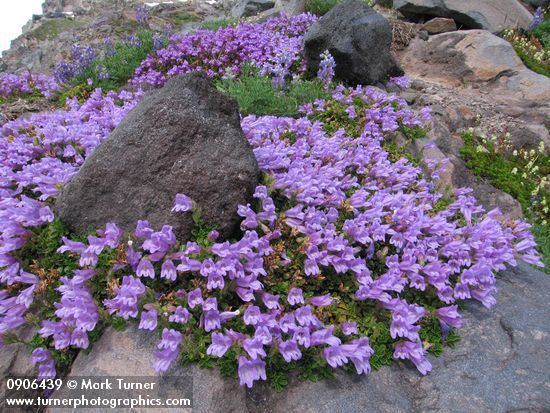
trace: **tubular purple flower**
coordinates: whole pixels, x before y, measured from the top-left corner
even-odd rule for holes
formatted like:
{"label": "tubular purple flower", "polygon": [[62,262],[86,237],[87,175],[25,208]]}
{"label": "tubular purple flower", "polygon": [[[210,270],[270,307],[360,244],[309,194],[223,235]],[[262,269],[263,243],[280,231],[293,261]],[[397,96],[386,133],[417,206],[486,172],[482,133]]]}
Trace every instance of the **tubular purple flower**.
{"label": "tubular purple flower", "polygon": [[152,331],[156,329],[157,325],[157,311],[154,309],[150,309],[152,310],[142,312],[140,321],[139,325],[139,329],[151,330]]}
{"label": "tubular purple flower", "polygon": [[412,361],[421,374],[426,375],[432,368],[431,363],[425,358],[425,354],[420,341],[415,342],[407,341],[401,341],[395,345],[394,358],[401,359],[408,359]]}
{"label": "tubular purple flower", "polygon": [[187,294],[187,304],[192,310],[195,306],[200,305],[203,303],[202,293],[200,289],[201,288],[196,288]]}
{"label": "tubular purple flower", "polygon": [[240,381],[240,385],[243,386],[245,385],[250,388],[253,386],[253,382],[257,380],[266,380],[265,362],[259,359],[250,360],[243,356],[240,356],[238,360],[238,373]]}
{"label": "tubular purple flower", "polygon": [[358,334],[357,323],[355,322],[343,322],[340,327],[344,335],[347,335]]}
{"label": "tubular purple flower", "polygon": [[294,360],[298,360],[301,359],[302,355],[301,351],[299,350],[298,345],[295,340],[288,340],[286,341],[279,341],[278,348],[279,352],[283,357],[288,364]]}
{"label": "tubular purple flower", "polygon": [[451,327],[453,328],[460,329],[462,326],[462,316],[458,312],[458,306],[456,305],[446,307],[442,307],[434,311],[443,327],[445,325],[447,329]]}
{"label": "tubular purple flower", "polygon": [[156,278],[155,277],[155,272],[152,263],[148,260],[144,258],[145,259],[141,259],[137,267],[136,274],[139,277],[148,277],[152,279]]}
{"label": "tubular purple flower", "polygon": [[248,338],[243,341],[243,348],[252,359],[261,358],[265,358],[267,355],[263,347],[264,345],[260,339],[256,338]]}
{"label": "tubular purple flower", "polygon": [[287,297],[287,300],[289,304],[293,305],[300,304],[304,304],[305,302],[303,297],[302,290],[299,288],[291,288]]}
{"label": "tubular purple flower", "polygon": [[192,210],[193,208],[193,201],[187,196],[183,194],[176,194],[175,203],[174,207],[172,208],[172,212],[187,212]]}
{"label": "tubular purple flower", "polygon": [[177,273],[176,268],[172,260],[167,260],[162,263],[160,277],[171,281],[175,281],[177,277]]}
{"label": "tubular purple flower", "polygon": [[212,333],[211,337],[212,339],[211,345],[207,348],[207,354],[214,355],[218,357],[222,357],[232,345],[233,341],[231,338],[220,333]]}
{"label": "tubular purple flower", "polygon": [[328,293],[327,295],[311,297],[312,298],[308,299],[308,303],[314,306],[319,307],[328,306],[332,304],[333,300]]}
{"label": "tubular purple flower", "polygon": [[169,320],[169,322],[173,322],[183,324],[187,323],[190,317],[190,313],[187,309],[180,306],[178,306],[175,311],[174,314],[170,315]]}

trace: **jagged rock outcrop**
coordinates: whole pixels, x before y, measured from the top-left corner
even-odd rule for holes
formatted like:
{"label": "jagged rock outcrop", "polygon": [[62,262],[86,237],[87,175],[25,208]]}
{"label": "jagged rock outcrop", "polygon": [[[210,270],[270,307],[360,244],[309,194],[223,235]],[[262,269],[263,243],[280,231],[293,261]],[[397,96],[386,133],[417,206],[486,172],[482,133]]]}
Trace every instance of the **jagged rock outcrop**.
{"label": "jagged rock outcrop", "polygon": [[473,29],[485,29],[495,33],[501,31],[506,28],[516,27],[527,28],[531,20],[532,16],[525,7],[516,0],[485,0],[481,1],[477,0],[394,0],[393,4],[395,8],[406,16],[413,18],[420,19],[430,16],[445,17],[453,18],[462,28]]}
{"label": "jagged rock outcrop", "polygon": [[191,214],[171,213],[177,193],[185,194],[194,200],[201,209],[204,221],[218,230],[223,237],[230,237],[238,227],[241,218],[237,215],[237,206],[251,201],[254,189],[259,180],[260,172],[252,150],[242,132],[237,103],[216,90],[211,81],[196,73],[172,78],[164,87],[149,94],[133,109],[107,139],[94,150],[86,160],[76,176],[65,186],[56,202],[56,215],[72,229],[82,233],[90,227],[99,228],[109,222],[114,222],[126,231],[134,230],[137,220],[147,219],[155,229],[165,224],[171,225],[179,239],[188,240],[194,225]]}
{"label": "jagged rock outcrop", "polygon": [[202,20],[226,17],[230,9],[230,2],[226,0],[213,0],[208,2],[196,0],[181,2],[166,1],[148,2],[144,0],[47,0],[43,5],[43,15],[33,17],[25,26],[23,34],[13,41],[10,49],[3,54],[0,60],[0,71],[17,72],[28,70],[35,72],[50,72],[58,62],[70,54],[71,47],[75,44],[90,44],[100,50],[104,47],[104,40],[109,37],[114,41],[125,38],[129,35],[134,34],[139,27],[136,17],[136,7],[140,4],[149,4],[149,26],[155,30],[162,31],[169,27],[176,32],[198,25]]}

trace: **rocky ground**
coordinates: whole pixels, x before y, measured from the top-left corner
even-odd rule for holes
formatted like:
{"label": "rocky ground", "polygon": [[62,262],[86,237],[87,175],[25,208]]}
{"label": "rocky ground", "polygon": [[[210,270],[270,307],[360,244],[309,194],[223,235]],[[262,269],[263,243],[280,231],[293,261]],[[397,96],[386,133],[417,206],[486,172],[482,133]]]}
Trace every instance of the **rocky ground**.
{"label": "rocky ground", "polygon": [[[446,349],[441,358],[430,357],[434,370],[424,378],[407,365],[398,362],[366,376],[357,376],[339,372],[334,379],[317,382],[294,382],[280,394],[261,384],[249,390],[240,387],[235,379],[223,379],[217,371],[192,368],[173,368],[167,375],[177,378],[170,385],[171,394],[192,380],[195,411],[200,412],[450,412],[547,412],[550,405],[550,336],[548,296],[550,277],[524,264],[500,274],[497,306],[489,311],[479,305],[467,304],[460,342],[455,349]],[[474,176],[460,158],[461,131],[473,127],[479,134],[498,135],[510,133],[512,145],[518,148],[536,146],[542,139],[550,149],[550,79],[527,69],[508,43],[490,32],[501,28],[507,21],[500,15],[509,9],[502,8],[497,16],[485,21],[473,20],[468,10],[449,11],[451,1],[442,1],[445,7],[416,8],[406,0],[396,0],[394,5],[415,23],[393,23],[401,34],[405,25],[410,25],[411,38],[396,47],[395,60],[413,81],[412,88],[398,93],[415,107],[430,106],[435,114],[431,132],[408,148],[418,156],[451,160],[442,181],[450,187],[469,186],[486,209],[497,207],[516,218],[523,214],[516,199]],[[119,37],[136,30],[135,2],[47,0],[44,5],[44,15],[33,19],[2,59],[0,70],[47,70],[67,52],[68,44],[76,42],[94,43],[107,36]],[[108,329],[90,353],[80,353],[67,376],[105,375],[130,376],[154,375],[150,360],[157,338],[142,331],[130,329],[122,333]],[[282,9],[300,11],[299,2],[202,2],[194,0],[184,3],[159,4],[152,9],[152,26],[163,28],[168,24],[187,31],[201,20],[235,14],[240,16]],[[16,374],[32,374],[33,368],[23,347],[13,346],[0,349],[0,373],[3,377]],[[41,111],[49,104],[45,101],[31,104],[24,102],[4,116],[10,118],[26,112]],[[427,16],[454,18],[454,22],[440,21],[427,25],[422,21]],[[517,23],[528,19],[521,10]],[[476,29],[455,31],[456,26]],[[524,7],[514,2],[510,7]]]}

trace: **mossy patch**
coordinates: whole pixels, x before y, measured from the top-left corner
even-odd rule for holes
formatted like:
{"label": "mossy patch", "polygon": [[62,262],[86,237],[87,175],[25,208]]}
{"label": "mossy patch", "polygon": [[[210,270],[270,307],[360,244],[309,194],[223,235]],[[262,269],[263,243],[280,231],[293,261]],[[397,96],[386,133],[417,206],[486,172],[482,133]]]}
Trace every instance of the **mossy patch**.
{"label": "mossy patch", "polygon": [[84,23],[67,18],[58,18],[54,19],[50,19],[45,21],[37,28],[30,32],[30,36],[40,41],[48,40],[52,40],[58,37],[62,33],[69,30],[81,27],[85,24]]}

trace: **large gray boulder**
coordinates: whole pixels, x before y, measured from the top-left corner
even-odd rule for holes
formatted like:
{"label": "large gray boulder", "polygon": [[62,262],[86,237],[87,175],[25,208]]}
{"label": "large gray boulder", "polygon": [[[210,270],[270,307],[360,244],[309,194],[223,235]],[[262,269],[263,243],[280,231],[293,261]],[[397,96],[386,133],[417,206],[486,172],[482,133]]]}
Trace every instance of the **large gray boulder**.
{"label": "large gray boulder", "polygon": [[312,76],[318,72],[321,54],[327,49],[336,61],[335,74],[337,78],[349,84],[374,84],[385,81],[390,76],[402,74],[391,54],[390,49],[392,41],[392,29],[387,19],[359,0],[347,0],[337,5],[310,27],[305,36],[305,54],[308,70]]}
{"label": "large gray boulder", "polygon": [[394,0],[394,8],[401,12],[406,16],[413,18],[422,18],[427,16],[446,17],[452,18],[464,28],[471,29],[485,29],[495,33],[507,28],[527,28],[532,18],[528,10],[516,0],[404,0]]}
{"label": "large gray boulder", "polygon": [[519,98],[539,103],[546,103],[550,101],[550,78],[527,69],[509,42],[485,30],[466,30],[435,35],[430,37],[428,41],[413,40],[410,45],[400,56],[400,63],[409,76],[427,79],[459,87],[462,83],[476,84],[482,83],[490,86],[492,90]]}
{"label": "large gray boulder", "polygon": [[139,219],[147,219],[156,229],[165,224],[173,226],[176,233],[182,240],[188,239],[193,225],[191,213],[171,213],[177,193],[187,194],[199,205],[204,221],[219,230],[223,237],[230,237],[238,227],[240,220],[237,214],[237,207],[250,201],[260,173],[256,160],[240,126],[240,118],[236,102],[217,91],[210,81],[198,74],[173,77],[163,88],[145,96],[112,133],[86,160],[77,175],[65,186],[56,202],[56,211],[61,220],[75,231],[84,232],[90,227],[99,228],[109,222],[114,222],[125,230],[132,230]]}

